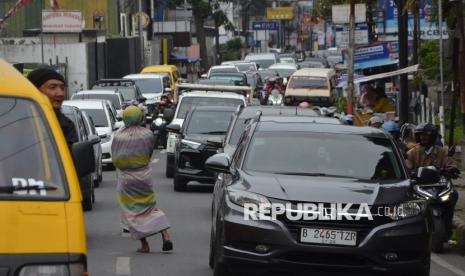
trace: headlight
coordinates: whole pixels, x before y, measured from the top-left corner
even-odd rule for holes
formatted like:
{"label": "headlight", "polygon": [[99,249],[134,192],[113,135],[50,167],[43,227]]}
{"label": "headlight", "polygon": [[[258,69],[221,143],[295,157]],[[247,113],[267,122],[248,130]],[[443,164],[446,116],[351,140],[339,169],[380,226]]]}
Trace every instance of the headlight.
{"label": "headlight", "polygon": [[419,201],[410,201],[412,202],[407,202],[391,207],[389,212],[386,215],[392,219],[396,221],[399,220],[413,217],[417,216],[422,213],[422,212],[424,208],[424,203]]}
{"label": "headlight", "polygon": [[155,126],[160,127],[163,123],[163,119],[158,117],[159,118],[156,118],[154,122]]}
{"label": "headlight", "polygon": [[85,269],[83,264],[71,264],[69,265],[36,265],[26,266],[21,269],[19,276],[71,276],[84,275]]}
{"label": "headlight", "polygon": [[197,149],[201,146],[201,143],[196,142],[188,140],[183,139],[181,142],[182,145],[188,147],[188,148]]}
{"label": "headlight", "polygon": [[249,192],[233,189],[228,189],[228,194],[229,200],[235,204],[243,207],[246,204],[254,204],[258,206],[262,204],[270,204],[270,201],[265,197],[264,196]]}

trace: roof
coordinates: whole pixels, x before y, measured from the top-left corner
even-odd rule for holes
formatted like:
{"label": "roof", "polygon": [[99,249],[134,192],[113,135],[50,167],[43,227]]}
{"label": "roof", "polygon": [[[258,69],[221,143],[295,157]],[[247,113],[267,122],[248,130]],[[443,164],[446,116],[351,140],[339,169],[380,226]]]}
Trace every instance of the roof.
{"label": "roof", "polygon": [[297,69],[297,65],[292,63],[277,63],[275,64],[274,64],[268,67],[268,69]]}
{"label": "roof", "polygon": [[122,78],[127,79],[152,79],[156,78],[157,79],[161,79],[163,75],[155,73],[144,73],[142,74],[133,74],[127,75]]}
{"label": "roof", "polygon": [[207,91],[190,91],[192,92],[183,93],[180,98],[189,97],[208,97],[227,98],[245,100],[245,96],[230,92],[225,92]]}
{"label": "roof", "polygon": [[303,68],[305,69],[301,69],[295,72],[294,73],[292,76],[309,76],[307,75],[322,77],[327,77],[329,73],[330,74],[335,74],[335,72],[333,69],[321,68]]}
{"label": "roof", "polygon": [[76,92],[74,95],[79,94],[115,94],[117,93],[117,89],[111,89],[105,90],[101,89],[103,90],[85,90]]}
{"label": "roof", "polygon": [[103,103],[107,101],[105,100],[68,100],[63,102],[63,105],[72,106],[79,108],[86,109],[103,109]]}
{"label": "roof", "polygon": [[312,109],[304,109],[295,107],[281,106],[249,106],[240,110],[239,118],[250,118],[256,115],[258,111],[262,111],[262,116],[278,115],[287,116],[293,115],[302,116],[320,116],[317,112]]}
{"label": "roof", "polygon": [[210,78],[212,76],[219,76],[217,75],[224,76],[235,76],[246,77],[246,74],[242,72],[213,72],[210,74]]}
{"label": "roof", "polygon": [[274,131],[281,132],[285,131],[300,132],[329,133],[330,134],[346,134],[366,136],[382,138],[388,139],[390,137],[383,131],[375,128],[367,127],[360,127],[345,125],[329,124],[325,124],[323,128],[321,123],[315,122],[314,124],[306,122],[298,122],[294,123],[289,121],[282,121],[274,120],[272,121],[267,121],[259,122],[258,131]]}
{"label": "roof", "polygon": [[153,66],[148,66],[144,68],[143,67],[142,73],[159,72],[166,72],[177,71],[177,67],[174,65],[151,65]]}

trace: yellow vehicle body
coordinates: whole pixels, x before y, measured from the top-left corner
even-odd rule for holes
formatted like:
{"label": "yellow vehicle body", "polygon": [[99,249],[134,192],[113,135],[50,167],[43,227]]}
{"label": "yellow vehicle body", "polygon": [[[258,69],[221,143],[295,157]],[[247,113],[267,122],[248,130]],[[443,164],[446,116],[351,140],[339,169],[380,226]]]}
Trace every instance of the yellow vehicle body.
{"label": "yellow vehicle body", "polygon": [[[48,138],[54,146],[56,156],[50,156],[44,151],[39,153],[46,162],[47,158],[54,159],[61,169],[57,171],[53,170],[44,165],[48,169],[47,173],[51,175],[60,173],[60,179],[64,180],[60,187],[63,191],[64,196],[60,199],[23,199],[19,196],[10,198],[0,197],[0,220],[2,227],[0,227],[0,268],[9,267],[11,275],[16,275],[19,266],[33,263],[43,265],[54,263],[66,265],[73,263],[81,263],[85,270],[86,262],[86,239],[83,213],[81,203],[82,199],[78,179],[71,154],[49,99],[41,93],[11,65],[0,59],[0,101],[26,101],[36,108],[36,114],[40,115],[41,124],[36,124],[48,128]],[[0,187],[8,187],[8,181],[1,174],[2,168],[21,166],[8,161],[0,161],[0,181],[5,183],[0,183]],[[45,149],[44,140],[39,139],[38,148]],[[7,263],[2,263],[2,257],[8,256]],[[28,175],[16,175],[20,177],[28,178]],[[19,128],[17,136],[23,135]],[[27,159],[22,162],[29,162]]]}
{"label": "yellow vehicle body", "polygon": [[178,83],[180,83],[180,78],[178,70],[176,66],[174,65],[154,65],[150,66],[144,67],[141,73],[167,73],[170,75],[171,83],[171,90],[173,94]]}

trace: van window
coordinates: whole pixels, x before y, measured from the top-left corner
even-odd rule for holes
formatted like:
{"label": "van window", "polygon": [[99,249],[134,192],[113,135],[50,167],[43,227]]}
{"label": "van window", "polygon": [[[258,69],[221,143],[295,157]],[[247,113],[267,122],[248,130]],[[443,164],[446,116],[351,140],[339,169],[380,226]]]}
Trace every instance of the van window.
{"label": "van window", "polygon": [[294,76],[293,78],[292,76],[289,86],[290,88],[297,89],[301,88],[308,89],[328,89],[328,83],[326,78],[317,77],[299,76]]}
{"label": "van window", "polygon": [[9,146],[4,146],[0,147],[0,200],[22,198],[31,198],[34,200],[45,200],[62,199],[67,197],[67,189],[61,162],[55,143],[54,138],[43,114],[33,101],[12,97],[0,97],[0,141]]}

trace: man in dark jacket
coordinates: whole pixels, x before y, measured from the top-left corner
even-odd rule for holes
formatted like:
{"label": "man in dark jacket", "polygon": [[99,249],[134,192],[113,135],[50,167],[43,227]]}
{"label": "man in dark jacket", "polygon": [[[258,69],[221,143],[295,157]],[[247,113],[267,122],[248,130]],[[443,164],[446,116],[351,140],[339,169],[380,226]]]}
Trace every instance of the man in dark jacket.
{"label": "man in dark jacket", "polygon": [[53,69],[48,67],[41,67],[34,70],[28,75],[28,79],[44,94],[48,97],[54,109],[59,122],[67,142],[70,147],[74,143],[78,142],[77,134],[74,123],[63,114],[60,109],[64,100],[65,92],[64,94],[65,85],[65,81],[64,77]]}

